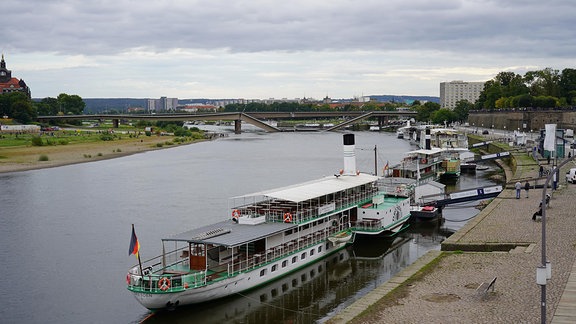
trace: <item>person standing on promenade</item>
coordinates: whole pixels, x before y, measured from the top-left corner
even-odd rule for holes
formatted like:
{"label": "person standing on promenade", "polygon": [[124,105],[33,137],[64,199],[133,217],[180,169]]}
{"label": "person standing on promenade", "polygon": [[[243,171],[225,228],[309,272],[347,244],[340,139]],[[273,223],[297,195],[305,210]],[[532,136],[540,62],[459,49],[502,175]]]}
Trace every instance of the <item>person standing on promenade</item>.
{"label": "person standing on promenade", "polygon": [[529,181],[526,181],[525,186],[524,184],[524,188],[526,193],[526,198],[529,198],[529,193],[530,185]]}
{"label": "person standing on promenade", "polygon": [[539,177],[542,177],[544,172],[544,169],[542,165],[540,165],[539,170]]}
{"label": "person standing on promenade", "polygon": [[515,185],[516,195],[516,199],[519,199],[520,197],[522,186],[522,185],[518,180]]}

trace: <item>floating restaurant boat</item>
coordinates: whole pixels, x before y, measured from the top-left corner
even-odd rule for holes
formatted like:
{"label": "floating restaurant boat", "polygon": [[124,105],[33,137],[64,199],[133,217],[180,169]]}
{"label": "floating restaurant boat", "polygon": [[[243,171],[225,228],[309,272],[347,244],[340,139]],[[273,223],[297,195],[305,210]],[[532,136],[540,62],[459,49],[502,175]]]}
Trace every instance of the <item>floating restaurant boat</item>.
{"label": "floating restaurant boat", "polygon": [[151,310],[170,309],[179,306],[209,301],[246,291],[273,281],[335,253],[354,241],[356,236],[393,235],[401,230],[410,217],[410,198],[395,196],[379,190],[378,183],[379,177],[356,171],[353,134],[344,134],[344,169],[332,176],[292,186],[240,196],[233,199],[230,219],[162,239],[162,254],[131,268],[127,275],[127,288],[143,306]]}

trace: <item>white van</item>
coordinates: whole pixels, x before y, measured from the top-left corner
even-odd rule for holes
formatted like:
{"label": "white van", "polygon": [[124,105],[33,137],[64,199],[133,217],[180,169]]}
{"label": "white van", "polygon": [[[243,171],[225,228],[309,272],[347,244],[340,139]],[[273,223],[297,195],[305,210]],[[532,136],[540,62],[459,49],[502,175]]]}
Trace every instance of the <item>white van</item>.
{"label": "white van", "polygon": [[572,183],[576,183],[576,168],[571,168],[566,174],[566,181]]}

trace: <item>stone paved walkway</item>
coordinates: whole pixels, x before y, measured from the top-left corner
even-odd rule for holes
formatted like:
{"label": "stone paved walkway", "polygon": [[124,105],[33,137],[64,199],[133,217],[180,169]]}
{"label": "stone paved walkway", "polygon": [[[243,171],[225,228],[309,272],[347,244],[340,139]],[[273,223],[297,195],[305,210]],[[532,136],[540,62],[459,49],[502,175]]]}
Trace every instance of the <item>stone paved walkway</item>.
{"label": "stone paved walkway", "polygon": [[[532,221],[531,216],[537,210],[542,194],[542,189],[529,190],[530,198],[526,198],[523,191],[521,199],[516,199],[514,189],[507,189],[473,220],[443,243],[443,251],[445,245],[451,247],[453,251],[433,252],[416,262],[389,282],[347,308],[331,319],[331,323],[541,323],[541,286],[536,284],[536,269],[541,263],[542,221]],[[547,323],[576,323],[576,208],[574,203],[576,185],[566,184],[561,178],[559,189],[554,192],[547,214],[546,233],[547,257],[552,265],[552,278],[548,280],[546,297],[547,307]],[[518,166],[516,174],[508,174],[508,179],[537,177],[537,164]],[[471,245],[489,248],[510,246],[494,252],[459,252],[458,245],[464,250]],[[418,280],[406,282],[412,275],[437,258],[437,264]],[[497,277],[493,292],[488,292],[484,297],[475,289],[484,282],[488,282]],[[396,287],[404,293],[392,300],[381,298]],[[371,306],[370,316],[357,317],[360,312]]]}

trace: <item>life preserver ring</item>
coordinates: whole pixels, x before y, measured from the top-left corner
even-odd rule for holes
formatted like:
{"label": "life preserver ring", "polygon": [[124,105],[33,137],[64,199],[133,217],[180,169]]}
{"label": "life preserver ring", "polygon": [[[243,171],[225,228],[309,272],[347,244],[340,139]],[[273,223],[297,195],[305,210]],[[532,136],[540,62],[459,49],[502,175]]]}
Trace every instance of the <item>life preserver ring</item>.
{"label": "life preserver ring", "polygon": [[240,211],[238,209],[234,209],[232,212],[232,218],[234,219],[238,219],[240,216]]}
{"label": "life preserver ring", "polygon": [[292,214],[288,212],[286,212],[283,219],[285,223],[289,223],[292,222]]}
{"label": "life preserver ring", "polygon": [[165,291],[169,289],[171,285],[171,282],[169,278],[164,277],[160,279],[157,284],[159,289],[163,291]]}
{"label": "life preserver ring", "polygon": [[422,160],[421,158],[421,163],[425,164],[426,162],[427,164],[427,159],[423,158]]}

